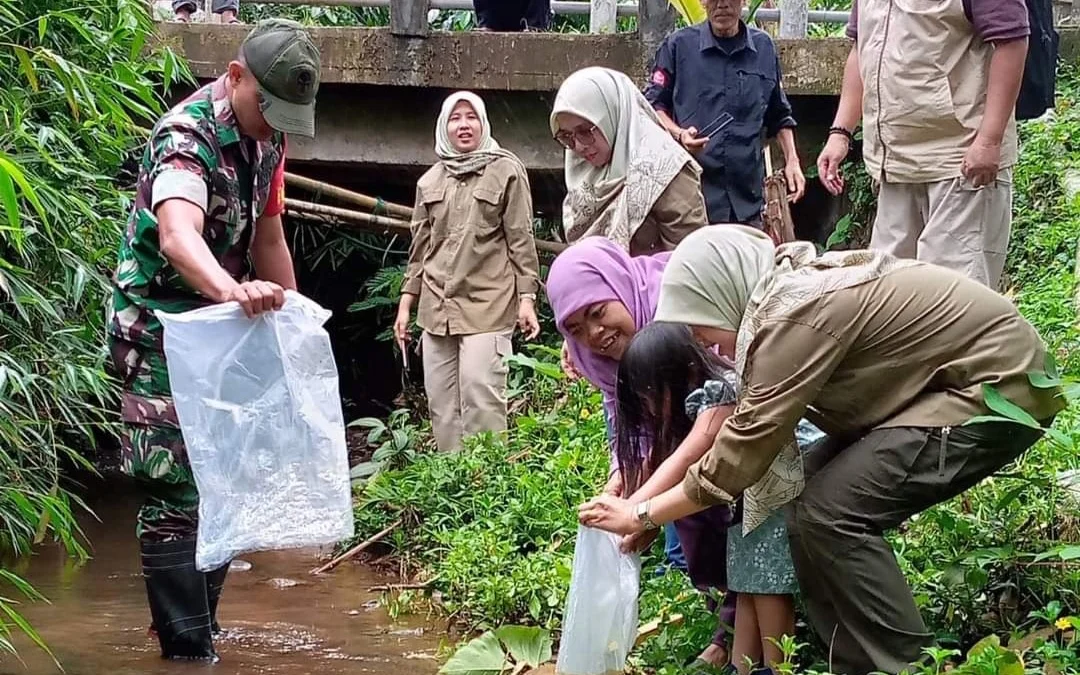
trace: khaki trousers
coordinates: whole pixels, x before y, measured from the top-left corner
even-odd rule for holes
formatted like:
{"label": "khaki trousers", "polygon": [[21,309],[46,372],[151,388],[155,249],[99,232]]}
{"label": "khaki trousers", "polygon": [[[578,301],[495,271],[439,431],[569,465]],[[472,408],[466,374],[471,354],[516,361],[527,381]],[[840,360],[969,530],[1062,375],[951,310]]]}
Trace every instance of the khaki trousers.
{"label": "khaki trousers", "polygon": [[507,424],[506,377],[509,370],[503,359],[512,353],[511,331],[456,336],[439,336],[424,332],[422,338],[422,350],[425,384],[434,435],[440,451],[453,451],[459,449],[463,437],[485,431],[505,431]]}
{"label": "khaki trousers", "polygon": [[933,636],[923,622],[910,589],[882,532],[897,526],[912,515],[959,494],[1021,455],[1040,438],[1042,432],[1011,423],[991,423],[945,429],[906,427],[874,430],[854,443],[844,444],[827,437],[809,447],[804,454],[805,489],[786,509],[791,552],[810,623],[833,655],[830,671],[839,675],[864,675],[871,672],[900,673],[920,658],[922,649],[932,644]]}
{"label": "khaki trousers", "polygon": [[903,258],[913,258],[955,270],[996,290],[1004,267],[1010,234],[1012,215],[1012,169],[1002,169],[994,184],[975,189],[967,179],[961,177],[932,183],[880,183],[877,212],[870,247]]}

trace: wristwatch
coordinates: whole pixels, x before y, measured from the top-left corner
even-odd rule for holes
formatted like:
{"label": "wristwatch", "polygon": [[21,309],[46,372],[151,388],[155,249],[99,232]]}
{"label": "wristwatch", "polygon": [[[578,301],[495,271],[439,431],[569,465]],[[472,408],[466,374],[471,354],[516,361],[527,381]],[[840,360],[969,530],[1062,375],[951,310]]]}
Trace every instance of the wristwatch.
{"label": "wristwatch", "polygon": [[650,510],[650,500],[639,503],[635,508],[635,515],[639,523],[641,523],[646,531],[657,529],[660,527],[651,519],[649,512]]}

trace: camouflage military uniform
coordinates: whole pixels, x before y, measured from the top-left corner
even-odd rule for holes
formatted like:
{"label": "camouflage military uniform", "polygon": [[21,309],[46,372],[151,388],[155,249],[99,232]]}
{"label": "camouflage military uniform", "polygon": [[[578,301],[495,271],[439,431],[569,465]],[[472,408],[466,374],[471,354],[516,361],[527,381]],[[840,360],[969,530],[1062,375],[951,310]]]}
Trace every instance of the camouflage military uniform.
{"label": "camouflage military uniform", "polygon": [[120,246],[108,323],[110,350],[117,375],[122,383],[122,470],[140,481],[148,496],[138,518],[138,536],[145,541],[171,541],[195,536],[198,498],[172,399],[162,342],[163,330],[153,311],[181,312],[207,305],[209,301],[189,287],[161,253],[154,205],[168,198],[199,193],[205,196],[204,240],[219,263],[236,281],[245,281],[250,271],[249,250],[257,217],[281,213],[284,139],[278,132],[270,142],[257,143],[241,135],[230,105],[223,77],[193,94],[165,115],[154,128],[142,160],[134,206]]}

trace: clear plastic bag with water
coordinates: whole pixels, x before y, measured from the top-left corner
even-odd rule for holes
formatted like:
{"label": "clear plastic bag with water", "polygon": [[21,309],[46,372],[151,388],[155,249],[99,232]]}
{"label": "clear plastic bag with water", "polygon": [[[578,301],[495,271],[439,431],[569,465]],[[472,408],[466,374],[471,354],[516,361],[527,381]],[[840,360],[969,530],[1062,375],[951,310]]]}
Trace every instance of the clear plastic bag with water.
{"label": "clear plastic bag with water", "polygon": [[214,570],[241,553],[332,544],[354,535],[345,429],[337,373],[328,335],[322,327],[331,313],[303,295],[289,291],[282,309],[248,319],[238,303],[219,304],[179,314],[156,313],[164,327],[164,345],[173,397],[200,499],[195,565],[202,571]]}
{"label": "clear plastic bag with water", "polygon": [[619,550],[620,537],[594,528],[579,527],[576,543],[570,589],[564,614],[562,633],[556,667],[557,675],[604,675],[623,672],[628,654],[633,647],[637,632],[638,602],[641,564],[638,555],[624,555]]}

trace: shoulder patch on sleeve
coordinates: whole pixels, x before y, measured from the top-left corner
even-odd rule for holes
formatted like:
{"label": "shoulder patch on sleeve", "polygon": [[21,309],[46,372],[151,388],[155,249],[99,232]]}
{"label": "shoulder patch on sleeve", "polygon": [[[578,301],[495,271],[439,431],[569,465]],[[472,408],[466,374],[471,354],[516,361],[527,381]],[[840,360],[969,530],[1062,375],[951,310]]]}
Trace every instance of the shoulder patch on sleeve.
{"label": "shoulder patch on sleeve", "polygon": [[656,68],[651,75],[651,82],[656,85],[666,89],[668,82],[668,74],[662,69]]}

